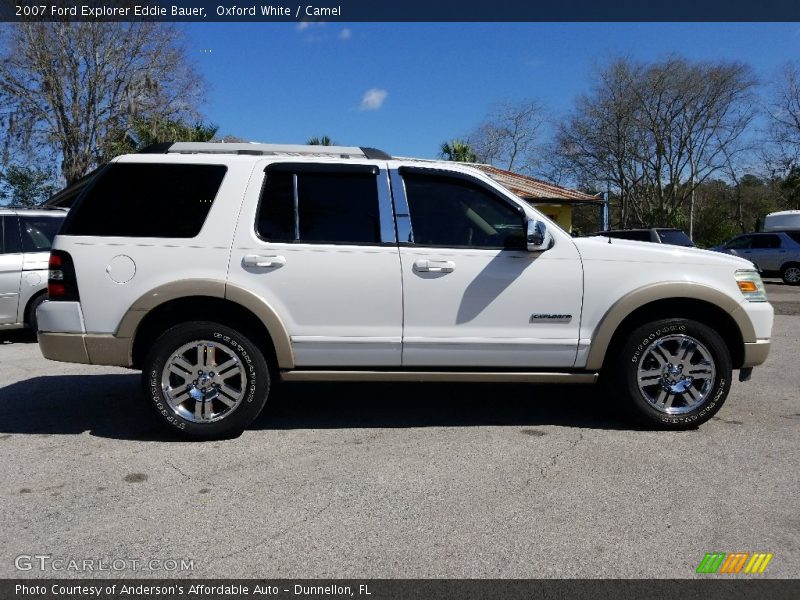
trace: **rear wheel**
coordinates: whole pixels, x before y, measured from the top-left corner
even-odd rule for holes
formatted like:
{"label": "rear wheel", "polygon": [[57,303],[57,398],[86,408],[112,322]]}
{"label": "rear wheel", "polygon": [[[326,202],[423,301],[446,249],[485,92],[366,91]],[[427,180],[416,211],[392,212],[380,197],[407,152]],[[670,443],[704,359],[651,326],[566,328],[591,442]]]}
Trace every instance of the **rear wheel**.
{"label": "rear wheel", "polygon": [[641,422],[664,429],[687,429],[695,427],[710,419],[722,406],[730,389],[732,370],[730,354],[720,335],[706,325],[687,319],[665,319],[644,324],[632,332],[622,347],[612,382],[612,392],[623,403],[628,413]]}
{"label": "rear wheel", "polygon": [[188,437],[199,438],[220,438],[239,434],[257,417],[266,402],[270,385],[270,376],[263,354],[246,336],[231,328],[212,322],[199,321],[178,325],[168,330],[156,340],[144,361],[143,386],[148,401],[166,425]]}
{"label": "rear wheel", "polygon": [[786,284],[793,285],[800,285],[800,264],[793,263],[784,266],[781,270],[781,277]]}

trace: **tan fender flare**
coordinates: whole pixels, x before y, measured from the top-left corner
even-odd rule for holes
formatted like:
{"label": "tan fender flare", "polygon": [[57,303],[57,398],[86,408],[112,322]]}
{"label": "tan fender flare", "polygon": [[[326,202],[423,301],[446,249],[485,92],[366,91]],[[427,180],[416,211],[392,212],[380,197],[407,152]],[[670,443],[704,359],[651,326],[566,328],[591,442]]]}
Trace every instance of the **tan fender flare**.
{"label": "tan fender flare", "polygon": [[635,289],[615,302],[602,318],[592,336],[592,340],[585,368],[589,370],[596,370],[602,368],[606,353],[613,336],[625,318],[642,306],[658,300],[681,299],[699,300],[715,306],[728,314],[737,325],[744,343],[756,342],[756,335],[752,324],[740,304],[732,297],[712,287],[703,284],[683,282],[659,282]]}
{"label": "tan fender flare", "polygon": [[292,369],[295,365],[290,336],[282,320],[276,311],[265,299],[242,287],[229,283],[226,286],[225,298],[234,302],[246,308],[256,315],[266,328],[272,340],[279,369]]}
{"label": "tan fender flare", "polygon": [[282,321],[276,312],[265,300],[243,288],[219,280],[205,279],[193,279],[167,283],[152,290],[137,299],[125,313],[115,334],[116,338],[127,340],[128,365],[132,364],[133,339],[139,326],[149,312],[161,305],[172,300],[201,296],[211,297],[230,300],[249,310],[263,323],[273,342],[279,369],[289,369],[294,367],[294,359],[289,335]]}

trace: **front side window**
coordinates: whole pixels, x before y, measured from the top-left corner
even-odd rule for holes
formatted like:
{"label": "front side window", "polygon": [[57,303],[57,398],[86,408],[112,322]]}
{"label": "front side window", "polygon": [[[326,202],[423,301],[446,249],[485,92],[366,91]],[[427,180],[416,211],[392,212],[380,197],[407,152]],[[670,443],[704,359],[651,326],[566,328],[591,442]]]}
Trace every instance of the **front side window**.
{"label": "front side window", "polygon": [[367,166],[303,165],[277,164],[267,168],[256,226],[257,234],[269,242],[293,242],[347,244],[376,244],[381,243],[378,188],[375,168]]}
{"label": "front side window", "polygon": [[51,250],[52,243],[63,222],[63,217],[53,216],[39,216],[21,215],[20,220],[22,239],[22,247],[24,252],[42,252]]}
{"label": "front side window", "polygon": [[404,171],[403,176],[413,232],[414,244],[421,246],[432,246],[498,249],[525,249],[524,216],[521,211],[478,183],[459,178],[441,175]]}
{"label": "front side window", "polygon": [[76,207],[72,209],[62,232],[67,235],[177,238],[193,238],[199,234],[219,189],[227,168],[221,165],[146,163],[114,163],[98,175],[99,179],[78,199]]}
{"label": "front side window", "polygon": [[725,246],[728,249],[746,249],[751,247],[751,236],[740,236],[728,242]]}

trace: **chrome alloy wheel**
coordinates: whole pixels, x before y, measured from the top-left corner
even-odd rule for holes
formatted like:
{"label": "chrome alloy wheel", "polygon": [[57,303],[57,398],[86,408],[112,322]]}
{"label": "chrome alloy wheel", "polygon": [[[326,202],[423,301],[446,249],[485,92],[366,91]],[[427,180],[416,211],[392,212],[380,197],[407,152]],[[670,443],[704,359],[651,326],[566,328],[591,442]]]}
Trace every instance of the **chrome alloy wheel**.
{"label": "chrome alloy wheel", "polygon": [[714,388],[716,373],[714,361],[709,351],[703,344],[693,337],[681,334],[661,337],[652,342],[642,354],[638,364],[637,380],[639,389],[644,399],[658,411],[668,414],[684,414],[692,411],[704,402]]}
{"label": "chrome alloy wheel", "polygon": [[206,340],[192,341],[180,347],[171,355],[162,372],[161,384],[164,395],[169,405],[178,416],[189,421],[199,423],[208,423],[221,420],[233,412],[241,402],[247,388],[247,375],[241,360],[225,347]]}

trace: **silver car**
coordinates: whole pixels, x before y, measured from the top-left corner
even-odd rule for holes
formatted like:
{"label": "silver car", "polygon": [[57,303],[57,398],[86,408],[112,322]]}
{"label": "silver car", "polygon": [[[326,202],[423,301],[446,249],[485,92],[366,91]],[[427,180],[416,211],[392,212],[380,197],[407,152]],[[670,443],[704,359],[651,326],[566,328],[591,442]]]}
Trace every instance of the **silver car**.
{"label": "silver car", "polygon": [[0,208],[0,329],[9,329],[27,327],[37,330],[36,309],[47,297],[48,262],[50,250],[53,239],[60,228],[66,214],[63,210]]}
{"label": "silver car", "polygon": [[749,233],[741,235],[711,249],[717,251],[739,256],[753,262],[762,272],[766,276],[780,276],[786,284],[800,285],[800,231],[781,231],[777,232]]}

